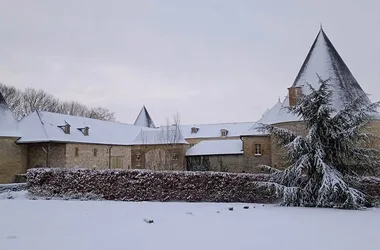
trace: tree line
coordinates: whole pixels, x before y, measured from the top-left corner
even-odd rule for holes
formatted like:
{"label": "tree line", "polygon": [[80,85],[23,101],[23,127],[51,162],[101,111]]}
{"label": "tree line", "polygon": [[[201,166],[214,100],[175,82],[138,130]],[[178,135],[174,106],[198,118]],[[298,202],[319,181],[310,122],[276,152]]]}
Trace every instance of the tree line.
{"label": "tree line", "polygon": [[0,83],[0,90],[15,118],[19,120],[37,110],[77,116],[109,121],[115,121],[115,117],[114,113],[107,109],[102,107],[89,107],[76,101],[64,101],[57,98],[41,89],[27,88],[23,90],[17,89],[17,88]]}

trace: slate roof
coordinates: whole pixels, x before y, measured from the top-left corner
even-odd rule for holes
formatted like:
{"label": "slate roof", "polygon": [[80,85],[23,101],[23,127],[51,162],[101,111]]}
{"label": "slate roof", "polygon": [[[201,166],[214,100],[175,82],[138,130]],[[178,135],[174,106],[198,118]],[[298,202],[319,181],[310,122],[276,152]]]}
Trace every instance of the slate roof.
{"label": "slate roof", "polygon": [[155,125],[145,106],[146,105],[144,105],[135,121],[134,125],[146,127],[153,128],[155,128]]}
{"label": "slate roof", "polygon": [[[348,103],[359,97],[363,97],[365,102],[369,104],[370,100],[361,87],[331,42],[322,28],[321,28],[310,49],[293,83],[292,87],[301,87],[303,94],[307,94],[309,90],[306,83],[310,84],[314,88],[319,88],[319,81],[317,74],[323,79],[327,79],[330,78],[330,87],[333,93],[332,98],[333,107],[337,110],[341,109]],[[286,108],[289,106],[289,96],[287,96],[280,106],[279,102],[261,118],[260,122],[269,124],[273,124],[282,122],[299,121],[300,118],[289,113]]]}
{"label": "slate roof", "polygon": [[150,144],[151,145],[172,144],[188,144],[188,143],[179,132],[178,130],[170,129],[157,129],[153,130],[145,131],[141,131],[134,141],[133,144],[138,145]]}
{"label": "slate roof", "polygon": [[195,145],[186,151],[186,156],[190,156],[213,155],[236,155],[243,154],[243,144],[241,140],[239,139],[231,139],[227,140],[204,140]]}
{"label": "slate roof", "polygon": [[[105,121],[69,115],[47,112],[36,111],[19,121],[19,129],[23,136],[18,141],[18,143],[27,143],[46,142],[50,141],[57,142],[65,142],[88,143],[97,144],[120,145],[133,145],[136,138],[142,130],[155,130],[153,129],[144,127],[121,123]],[[66,123],[71,125],[70,134],[65,134],[59,126],[65,125]],[[85,136],[79,129],[86,128],[84,127],[89,127],[89,135]]]}
{"label": "slate roof", "polygon": [[[293,87],[302,87],[307,82],[313,86],[318,87],[318,79],[315,74],[320,75],[324,79],[331,78],[330,84],[333,91],[333,95],[334,107],[339,110],[343,107],[345,103],[349,103],[359,96],[365,96],[365,93],[339,54],[331,42],[322,28],[321,28],[302,66],[292,86]],[[370,103],[369,97],[365,97],[368,104]],[[307,90],[303,88],[303,92]]]}
{"label": "slate roof", "polygon": [[[245,132],[255,124],[255,122],[237,122],[233,123],[224,123],[208,124],[180,125],[181,132],[184,138],[188,139],[197,138],[221,138],[221,129],[226,129],[228,132],[226,137],[238,137]],[[194,127],[199,129],[196,133],[192,133],[192,128]]]}

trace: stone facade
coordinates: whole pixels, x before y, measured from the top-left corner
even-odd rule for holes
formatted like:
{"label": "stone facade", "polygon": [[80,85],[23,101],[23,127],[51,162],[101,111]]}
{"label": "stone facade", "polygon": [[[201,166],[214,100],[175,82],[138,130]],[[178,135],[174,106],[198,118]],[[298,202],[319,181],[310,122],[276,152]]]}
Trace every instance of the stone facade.
{"label": "stone facade", "polygon": [[[40,143],[20,144],[16,143],[17,138],[0,138],[0,183],[9,183],[14,181],[17,174],[25,173],[27,169],[37,167],[72,168],[76,167],[98,169],[118,168],[127,169],[174,170],[182,171],[186,170],[195,171],[213,171],[243,173],[258,173],[263,172],[259,165],[268,165],[276,168],[283,169],[287,166],[286,156],[284,148],[278,145],[276,138],[269,136],[242,136],[243,146],[243,154],[231,155],[193,156],[186,157],[186,152],[190,145],[181,144],[175,145],[140,145],[126,146],[74,143]],[[303,121],[274,124],[278,127],[289,129],[304,136],[307,130]],[[367,131],[380,136],[380,121],[370,121]],[[198,138],[189,140],[189,143],[197,143],[203,140],[210,139],[214,140],[217,138]],[[371,147],[380,148],[380,140],[371,142]],[[257,147],[261,149],[257,155]],[[225,138],[218,138],[225,141]],[[227,139],[237,139],[233,137]]]}
{"label": "stone facade", "polygon": [[[41,167],[50,167],[55,168],[59,167],[64,168],[73,168],[77,167],[82,168],[105,169],[112,168],[118,168],[129,169],[131,166],[131,146],[115,146],[95,144],[69,143],[71,144],[57,143],[36,143],[36,144],[27,144],[28,152],[28,168]],[[119,162],[115,161],[116,158],[120,159]]]}
{"label": "stone facade", "polygon": [[[223,172],[246,173],[258,173],[262,172],[260,165],[271,165],[271,140],[270,136],[246,136],[242,137],[243,143],[243,149],[244,153],[237,155],[221,155],[199,156],[187,156],[187,170],[194,171],[219,171]],[[256,145],[259,145],[260,151],[256,153]]]}
{"label": "stone facade", "polygon": [[28,153],[28,164],[27,162],[28,169],[31,168],[43,166],[44,167],[66,167],[66,160],[65,156],[66,148],[66,144],[60,143],[36,143],[34,144],[26,144],[27,149]]}
{"label": "stone facade", "polygon": [[177,145],[139,145],[132,147],[131,154],[131,165],[133,169],[139,169],[162,170],[175,170],[182,171],[186,170],[185,159],[186,152],[189,146],[185,144],[179,144]]}
{"label": "stone facade", "polygon": [[[275,137],[271,136],[270,141],[271,146],[272,150],[271,159],[271,166],[279,169],[283,169],[287,167],[287,163],[286,152],[283,146],[280,145]],[[307,133],[306,127],[304,123],[300,121],[296,121],[294,122],[288,122],[276,124],[273,125],[277,127],[289,129],[295,133],[302,135],[306,135]]]}
{"label": "stone facade", "polygon": [[14,182],[17,174],[21,174],[26,172],[27,168],[27,147],[22,145],[18,145],[14,142],[18,139],[16,138],[6,137],[2,137],[0,140],[0,184],[9,183]]}
{"label": "stone facade", "polygon": [[112,168],[116,168],[131,169],[131,146],[102,145],[96,144],[73,144],[66,144],[66,152],[65,156],[66,160],[66,167],[69,168],[79,167],[84,168],[103,169]]}

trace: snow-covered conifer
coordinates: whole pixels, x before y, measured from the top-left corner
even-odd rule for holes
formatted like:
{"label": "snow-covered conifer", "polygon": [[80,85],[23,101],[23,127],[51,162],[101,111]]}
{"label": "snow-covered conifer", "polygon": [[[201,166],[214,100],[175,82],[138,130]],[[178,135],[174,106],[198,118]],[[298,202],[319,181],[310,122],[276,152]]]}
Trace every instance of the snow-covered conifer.
{"label": "snow-covered conifer", "polygon": [[355,180],[349,176],[371,173],[380,166],[380,150],[370,147],[370,143],[379,138],[375,134],[371,134],[368,128],[368,123],[376,113],[379,106],[379,102],[366,105],[364,96],[360,96],[340,110],[335,110],[332,104],[332,93],[329,87],[329,79],[325,80],[319,78],[320,86],[318,90],[309,85],[309,94],[302,96],[296,106],[288,108],[290,112],[302,118],[307,128],[307,136],[301,136],[287,129],[265,124],[261,124],[261,129],[270,133],[285,147],[289,161],[289,167],[282,171],[273,174],[273,181],[283,185],[283,205],[292,206],[309,206],[332,207],[352,209],[360,209],[367,205],[366,195],[359,190],[354,188],[350,180]]}

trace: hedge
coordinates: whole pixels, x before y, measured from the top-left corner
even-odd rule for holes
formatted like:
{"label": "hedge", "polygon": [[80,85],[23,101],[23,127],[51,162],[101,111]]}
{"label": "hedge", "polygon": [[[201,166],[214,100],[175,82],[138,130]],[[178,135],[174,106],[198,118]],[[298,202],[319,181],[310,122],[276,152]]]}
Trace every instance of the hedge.
{"label": "hedge", "polygon": [[198,202],[233,202],[256,203],[277,203],[282,196],[278,192],[274,183],[268,184],[269,176],[264,174],[243,174],[208,172],[177,172],[161,171],[157,172],[144,170],[101,170],[79,169],[48,169],[34,168],[27,171],[27,181],[28,191],[33,195],[38,196],[61,197],[75,198],[82,197],[93,199],[120,200],[125,201],[175,201]]}

